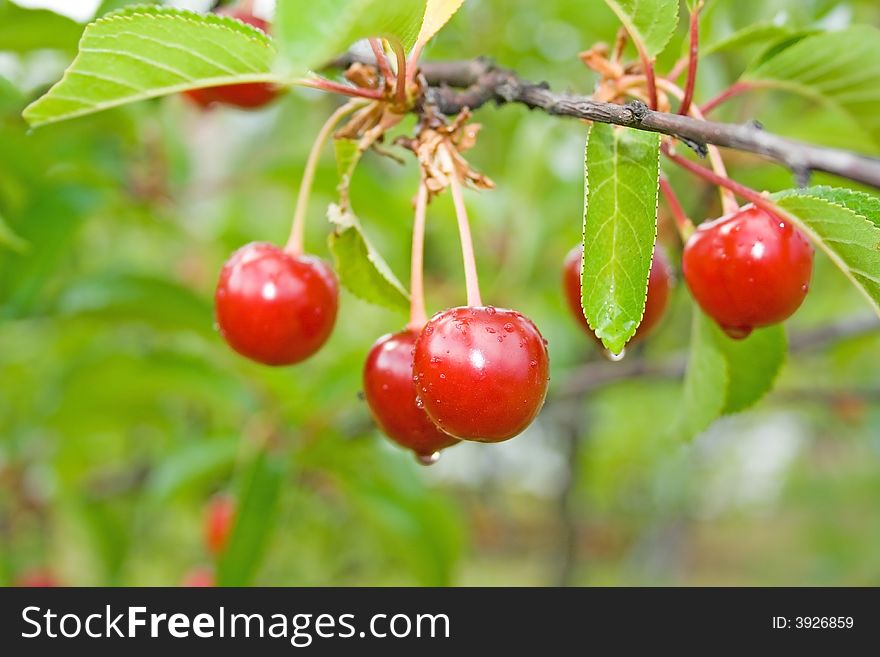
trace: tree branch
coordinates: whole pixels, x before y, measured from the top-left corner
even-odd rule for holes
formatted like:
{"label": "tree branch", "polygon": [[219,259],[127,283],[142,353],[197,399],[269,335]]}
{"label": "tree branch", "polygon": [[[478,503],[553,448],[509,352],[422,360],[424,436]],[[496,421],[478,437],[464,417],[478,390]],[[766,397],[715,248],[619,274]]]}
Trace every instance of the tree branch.
{"label": "tree branch", "polygon": [[[585,364],[571,374],[555,396],[558,400],[581,396],[590,392],[618,382],[641,377],[663,379],[678,379],[684,376],[687,364],[687,354],[676,354],[664,360],[652,363],[641,359],[637,359],[615,363],[604,361],[597,361]],[[880,332],[880,321],[874,314],[849,317],[821,327],[792,335],[789,341],[789,353],[799,353],[819,349],[842,341]]]}
{"label": "tree branch", "polygon": [[[465,108],[476,109],[490,102],[497,104],[519,104],[554,115],[612,124],[674,136],[691,146],[715,145],[752,153],[780,163],[792,170],[801,182],[813,171],[821,171],[880,188],[880,159],[837,149],[816,146],[767,133],[754,123],[742,125],[703,121],[680,115],[653,111],[639,101],[622,105],[596,101],[587,96],[552,92],[546,83],[536,83],[522,79],[513,71],[498,67],[487,59],[479,58],[475,60],[422,63],[421,72],[427,85],[424,102],[437,108],[442,114],[453,115]],[[350,55],[333,62],[338,65],[353,61]]]}

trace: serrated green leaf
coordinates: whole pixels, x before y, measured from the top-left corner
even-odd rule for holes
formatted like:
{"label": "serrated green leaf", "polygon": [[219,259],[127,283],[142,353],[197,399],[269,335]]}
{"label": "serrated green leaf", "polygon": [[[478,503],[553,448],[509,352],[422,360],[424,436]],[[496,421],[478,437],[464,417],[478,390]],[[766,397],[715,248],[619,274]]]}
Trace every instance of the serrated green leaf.
{"label": "serrated green leaf", "polygon": [[382,37],[401,44],[404,49],[409,50],[416,41],[425,11],[425,0],[331,0],[288,0],[277,5],[273,30],[285,61],[285,72],[299,76],[309,69],[315,69],[347,49],[355,42],[363,38]]}
{"label": "serrated green leaf", "polygon": [[30,125],[37,126],[85,115],[129,103],[201,87],[247,82],[283,82],[269,72],[276,52],[272,40],[261,31],[231,18],[152,6],[138,6],[114,12],[88,25],[80,42],[79,53],[60,81],[43,96],[25,109],[23,115]]}
{"label": "serrated green leaf", "polygon": [[757,85],[777,88],[799,94],[810,99],[838,107],[854,118],[869,131],[875,139],[880,138],[880,114],[876,110],[880,97],[880,30],[872,26],[860,25],[843,30],[809,36],[763,60],[744,74],[743,79]]}
{"label": "serrated green leaf", "polygon": [[843,206],[867,219],[880,227],[880,197],[865,192],[844,188],[825,186],[815,186],[799,192],[817,198],[821,198],[835,204]]}
{"label": "serrated green leaf", "polygon": [[246,586],[250,584],[261,563],[271,535],[275,528],[279,497],[287,462],[265,451],[260,451],[246,472],[237,496],[238,502],[235,518],[227,546],[219,560],[217,571],[217,586]]}
{"label": "serrated green leaf", "polygon": [[363,233],[358,218],[350,212],[344,211],[332,203],[328,209],[328,219],[336,228],[329,238],[329,245],[334,257],[337,272],[342,283],[349,291],[365,301],[397,311],[408,312],[409,306],[409,295],[385,262],[370,244]]}
{"label": "serrated green leaf", "polygon": [[21,53],[39,49],[54,49],[68,51],[73,51],[83,30],[83,26],[69,18],[48,10],[40,9],[27,9],[5,0],[0,0],[0,51],[5,51]]}
{"label": "serrated green leaf", "polygon": [[[876,205],[870,196],[853,192],[835,191],[821,187],[779,192],[771,197],[782,215],[810,236],[813,242],[823,250],[868,300],[876,312],[880,315],[880,229],[876,213],[870,221],[858,211],[872,212]],[[842,204],[848,200],[854,203],[854,210]]]}
{"label": "serrated green leaf", "polygon": [[585,170],[584,261],[582,273],[582,302],[589,325],[612,353],[619,353],[638,327],[644,312],[648,280],[656,232],[659,173],[659,135],[647,132],[616,128],[610,125],[597,123],[591,127],[586,146]]}
{"label": "serrated green leaf", "polygon": [[663,51],[677,28],[679,0],[604,0],[617,16],[632,38],[642,43],[649,57],[653,58]]}
{"label": "serrated green leaf", "polygon": [[[700,54],[704,56],[732,50],[740,50],[750,46],[759,45],[789,37],[795,33],[794,28],[770,22],[762,22],[749,25],[725,37],[700,47]],[[682,47],[687,49],[687,43]]]}
{"label": "serrated green leaf", "polygon": [[787,346],[784,328],[780,325],[757,330],[742,340],[732,340],[712,321],[695,306],[688,366],[685,378],[680,418],[673,431],[682,439],[689,440],[705,430],[722,415],[740,412],[754,405],[770,391],[785,361]]}
{"label": "serrated green leaf", "polygon": [[18,253],[25,253],[29,248],[29,243],[15,233],[12,229],[6,222],[0,213],[0,246]]}
{"label": "serrated green leaf", "polygon": [[726,360],[727,384],[726,402],[723,410],[724,414],[736,413],[748,409],[770,391],[786,358],[787,342],[784,326],[780,324],[754,331],[744,340],[733,340],[716,326],[712,324],[715,343]]}

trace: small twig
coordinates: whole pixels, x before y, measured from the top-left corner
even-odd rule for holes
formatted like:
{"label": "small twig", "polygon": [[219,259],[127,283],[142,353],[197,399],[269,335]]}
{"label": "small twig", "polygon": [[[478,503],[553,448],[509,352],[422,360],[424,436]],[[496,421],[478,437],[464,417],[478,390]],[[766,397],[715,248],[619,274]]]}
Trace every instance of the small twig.
{"label": "small twig", "polygon": [[[687,354],[681,353],[653,363],[641,359],[627,360],[617,363],[597,361],[586,364],[574,371],[569,376],[557,390],[554,398],[558,400],[581,396],[621,381],[638,378],[679,379],[684,375],[687,364]],[[792,335],[789,340],[789,352],[794,354],[812,351],[844,341],[872,334],[880,333],[880,319],[872,314],[851,316],[824,326]]]}
{"label": "small twig", "polygon": [[311,148],[304,170],[298,193],[295,210],[290,233],[285,250],[295,255],[302,253],[304,238],[305,224],[310,195],[322,149],[333,132],[342,119],[362,106],[363,102],[353,100],[340,107],[330,116],[322,127]]}
{"label": "small twig", "polygon": [[705,103],[699,108],[703,114],[707,114],[720,105],[730,99],[744,92],[754,88],[752,84],[747,82],[737,82],[729,87],[718,95]]}
{"label": "small twig", "polygon": [[370,39],[369,43],[376,61],[377,66],[384,79],[386,85],[391,83],[394,77],[380,40],[378,39]]}
{"label": "small twig", "polygon": [[676,226],[683,242],[686,242],[695,229],[691,220],[687,217],[679,200],[668,180],[665,176],[660,176],[660,188],[671,213],[675,221]]}

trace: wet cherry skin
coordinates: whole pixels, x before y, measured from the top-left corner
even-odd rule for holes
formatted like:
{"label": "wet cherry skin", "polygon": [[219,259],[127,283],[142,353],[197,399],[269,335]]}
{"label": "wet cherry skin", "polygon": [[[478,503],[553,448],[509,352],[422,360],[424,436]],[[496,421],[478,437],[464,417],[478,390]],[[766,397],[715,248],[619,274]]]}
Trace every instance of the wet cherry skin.
{"label": "wet cherry skin", "polygon": [[[216,103],[234,106],[245,109],[253,109],[262,107],[273,101],[279,94],[278,88],[271,84],[265,83],[244,83],[242,84],[228,85],[190,90],[183,93],[187,98],[201,108],[207,108]],[[240,8],[219,9],[216,13],[237,19],[262,31],[268,33],[270,28],[267,22]]]}
{"label": "wet cherry skin", "polygon": [[499,442],[517,436],[534,420],[543,405],[549,382],[549,359],[545,341],[532,321],[515,311],[488,307],[457,307],[438,313],[427,324],[417,339],[414,360],[414,374],[417,393],[430,419],[446,432],[460,439],[487,442]]}
{"label": "wet cherry skin", "polygon": [[682,263],[684,277],[693,296],[705,313],[715,320],[730,337],[740,339],[747,337],[753,329],[779,323],[791,316],[802,303],[808,291],[812,272],[813,250],[808,240],[792,225],[764,210],[753,206],[746,206],[735,213],[700,225],[685,245]]}
{"label": "wet cherry skin", "polygon": [[205,544],[209,552],[216,556],[221,554],[225,549],[230,536],[235,517],[236,508],[234,499],[227,495],[219,494],[212,498],[206,508],[203,531]]}
{"label": "wet cherry skin", "polygon": [[[635,342],[649,335],[662,318],[668,302],[670,290],[673,282],[672,269],[662,248],[655,248],[649,275],[645,308],[641,322],[630,342]],[[583,257],[583,245],[578,245],[569,252],[565,259],[563,273],[563,284],[566,301],[572,313],[578,322],[600,347],[602,342],[595,336],[584,315],[581,303],[581,273]]]}
{"label": "wet cherry skin", "polygon": [[411,450],[425,463],[430,463],[433,454],[458,442],[455,438],[440,430],[429,418],[423,408],[418,405],[413,372],[414,349],[418,333],[409,329],[401,332],[384,336],[375,343],[368,354],[363,373],[363,381],[365,396],[373,418],[386,435],[400,445]]}
{"label": "wet cherry skin", "polygon": [[315,353],[326,341],[332,332],[338,309],[338,284],[335,275],[325,262],[312,256],[293,255],[269,243],[251,243],[236,251],[225,264],[221,272],[215,296],[216,319],[222,336],[234,350],[251,359],[269,365],[286,365],[300,362]]}

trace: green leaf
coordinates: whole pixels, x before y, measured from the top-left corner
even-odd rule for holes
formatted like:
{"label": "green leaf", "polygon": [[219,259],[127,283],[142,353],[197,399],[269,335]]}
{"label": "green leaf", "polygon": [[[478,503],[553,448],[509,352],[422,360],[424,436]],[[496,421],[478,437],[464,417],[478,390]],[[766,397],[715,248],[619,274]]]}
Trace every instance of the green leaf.
{"label": "green leaf", "polygon": [[232,468],[239,449],[240,441],[238,437],[203,440],[184,446],[169,454],[159,465],[148,480],[146,490],[149,500],[155,504],[164,503],[181,491],[203,483]]}
{"label": "green leaf", "polygon": [[247,471],[237,496],[238,506],[228,545],[219,559],[218,568],[218,586],[246,586],[250,584],[261,562],[272,533],[275,528],[279,497],[287,463],[271,453],[260,451]]}
{"label": "green leaf", "polygon": [[[704,56],[732,50],[741,50],[750,46],[759,45],[792,36],[796,32],[793,28],[770,22],[761,22],[749,25],[725,37],[701,47],[700,54]],[[688,48],[686,43],[683,48]]]}
{"label": "green leaf", "polygon": [[328,209],[328,218],[336,228],[329,238],[329,245],[334,257],[337,272],[342,283],[349,291],[365,301],[391,309],[407,313],[409,306],[409,295],[391,271],[387,264],[369,243],[361,228],[358,218],[349,211],[345,211],[335,204],[331,204]]}
{"label": "green leaf", "polygon": [[744,411],[755,404],[770,391],[785,361],[787,346],[784,328],[780,325],[754,331],[744,340],[732,340],[713,322],[695,307],[690,350],[685,379],[680,419],[674,430],[682,439],[690,439],[705,430],[720,416]]}
{"label": "green leaf", "polygon": [[760,86],[777,88],[799,94],[812,100],[840,108],[859,122],[876,138],[880,138],[880,114],[876,109],[880,99],[880,29],[865,25],[859,25],[841,31],[818,34],[803,39],[766,59],[744,75],[743,79]]}
{"label": "green leaf", "polygon": [[590,130],[586,148],[585,171],[584,261],[582,275],[582,303],[589,325],[612,353],[619,353],[634,334],[643,316],[656,231],[659,172],[659,135],[647,132],[616,128],[610,125],[595,123]]}
{"label": "green leaf", "polygon": [[865,192],[844,188],[825,186],[815,186],[799,192],[799,193],[822,199],[845,207],[867,219],[880,227],[880,197]]}
{"label": "green leaf", "polygon": [[382,37],[401,44],[408,51],[415,43],[425,11],[425,0],[321,0],[320,2],[308,1],[289,1],[277,3],[273,32],[278,40],[280,50],[286,61],[287,72],[297,75],[318,67],[349,48],[353,43],[363,38]]}
{"label": "green leaf", "polygon": [[80,116],[133,102],[201,87],[246,82],[282,82],[269,71],[276,52],[272,40],[261,31],[231,18],[158,7],[140,6],[115,12],[88,25],[80,42],[79,53],[60,81],[42,97],[26,108],[23,115],[30,125],[37,126]]}
{"label": "green leaf", "polygon": [[337,170],[340,180],[339,186],[341,190],[347,190],[350,184],[351,178],[357,165],[361,158],[362,153],[360,151],[357,140],[349,139],[336,139],[334,142],[334,148]]}
{"label": "green leaf", "polygon": [[423,45],[429,41],[452,17],[460,8],[463,4],[464,0],[427,0],[424,16],[416,42]]}
{"label": "green leaf", "polygon": [[746,410],[757,402],[771,390],[785,361],[787,350],[787,341],[784,326],[780,324],[753,331],[745,340],[734,340],[725,335],[718,327],[713,324],[715,343],[725,359],[727,366],[727,397],[723,412],[729,414]]}
{"label": "green leaf", "polygon": [[678,0],[604,0],[617,16],[633,40],[641,42],[649,57],[653,58],[663,51],[676,29],[678,21]]}
{"label": "green leaf", "polygon": [[51,11],[40,9],[27,9],[5,0],[0,0],[0,51],[8,51],[20,53],[38,49],[54,49],[68,51],[74,51],[83,29],[82,25],[66,17]]}
{"label": "green leaf", "polygon": [[29,243],[25,240],[17,235],[9,226],[0,214],[0,247],[4,247],[18,253],[25,253],[29,248]]}
{"label": "green leaf", "polygon": [[[880,315],[880,216],[877,212],[877,200],[869,195],[847,190],[835,190],[825,187],[789,190],[775,194],[771,197],[782,215],[806,233],[844,273]],[[859,213],[868,212],[870,219]]]}
{"label": "green leaf", "polygon": [[716,335],[711,321],[695,306],[692,326],[691,343],[684,383],[680,419],[673,431],[683,440],[689,440],[709,427],[724,411],[727,400],[728,375],[727,362],[716,341]]}
{"label": "green leaf", "polygon": [[58,311],[63,316],[87,316],[105,319],[143,321],[161,328],[194,330],[206,334],[213,333],[211,304],[190,290],[174,282],[158,278],[128,273],[114,273],[102,274],[76,282],[62,294],[58,302]]}

